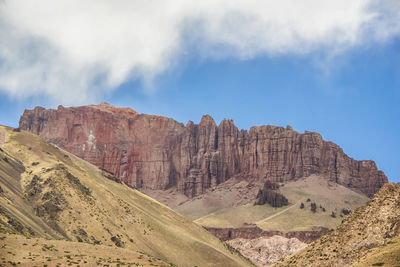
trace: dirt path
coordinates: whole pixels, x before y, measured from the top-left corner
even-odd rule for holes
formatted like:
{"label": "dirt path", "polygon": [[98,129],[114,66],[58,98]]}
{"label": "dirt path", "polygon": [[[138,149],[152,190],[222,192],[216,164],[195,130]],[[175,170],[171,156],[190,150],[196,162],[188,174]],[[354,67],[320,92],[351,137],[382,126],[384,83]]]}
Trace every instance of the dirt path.
{"label": "dirt path", "polygon": [[1,149],[5,141],[5,131],[2,129],[0,129],[0,147]]}
{"label": "dirt path", "polygon": [[294,207],[298,206],[298,203],[300,203],[302,199],[299,200],[293,205],[272,215],[268,217],[257,222],[256,223],[256,224],[267,221],[289,210],[290,209],[294,208]]}

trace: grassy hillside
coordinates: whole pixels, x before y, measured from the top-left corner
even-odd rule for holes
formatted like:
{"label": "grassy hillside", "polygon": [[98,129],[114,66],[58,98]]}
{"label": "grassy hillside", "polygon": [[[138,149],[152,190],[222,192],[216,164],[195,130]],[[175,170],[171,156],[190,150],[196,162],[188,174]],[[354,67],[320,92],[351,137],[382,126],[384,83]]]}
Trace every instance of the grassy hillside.
{"label": "grassy hillside", "polygon": [[209,190],[204,194],[184,202],[176,206],[172,206],[173,209],[187,218],[194,220],[204,217],[208,215],[222,211],[228,211],[230,208],[244,205],[255,199],[257,194],[259,185],[258,186],[242,179],[234,177],[217,186],[217,187]]}
{"label": "grassy hillside", "polygon": [[225,245],[197,224],[191,222],[162,204],[127,186],[112,181],[112,175],[56,147],[45,142],[37,136],[24,132],[16,132],[9,128],[0,127],[0,131],[6,136],[0,152],[0,231],[4,233],[18,233],[30,237],[38,237],[52,239],[59,239],[90,244],[104,248],[108,246],[133,251],[140,251],[163,262],[172,263],[181,266],[246,266],[252,264],[236,253],[229,251]]}
{"label": "grassy hillside", "polygon": [[[312,175],[309,177],[285,184],[279,190],[289,199],[290,205],[278,208],[274,208],[267,204],[260,206],[258,205],[254,206],[252,202],[242,205],[226,208],[222,208],[216,211],[196,219],[195,222],[204,226],[221,228],[230,227],[240,227],[247,223],[253,223],[265,230],[296,231],[309,230],[316,226],[320,226],[332,228],[339,224],[343,218],[342,209],[352,210],[368,201],[367,197],[335,183],[330,182],[320,176]],[[185,211],[191,212],[191,216],[195,217],[193,213],[193,207],[206,205],[205,199],[198,198],[175,209],[186,215]],[[315,213],[311,211],[311,203],[316,203],[317,208]],[[300,203],[304,203],[304,208],[300,209]],[[333,211],[336,217],[331,217]],[[234,194],[232,189],[229,193]],[[204,211],[200,208],[195,210]],[[215,191],[210,194],[216,194]]]}

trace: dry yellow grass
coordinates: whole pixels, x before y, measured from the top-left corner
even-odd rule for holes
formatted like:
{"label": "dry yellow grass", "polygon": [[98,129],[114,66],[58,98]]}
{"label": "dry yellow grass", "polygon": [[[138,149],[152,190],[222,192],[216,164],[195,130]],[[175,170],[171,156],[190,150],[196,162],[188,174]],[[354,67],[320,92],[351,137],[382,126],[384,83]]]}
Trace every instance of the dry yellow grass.
{"label": "dry yellow grass", "polygon": [[121,248],[66,241],[64,240],[52,240],[40,238],[28,238],[22,235],[8,234],[0,234],[0,266],[78,266],[115,266],[119,265],[134,266],[173,266],[142,252],[129,250]]}
{"label": "dry yellow grass", "polygon": [[352,265],[355,267],[360,267],[379,266],[383,266],[390,267],[388,266],[400,267],[400,237],[397,237],[388,242],[386,245],[376,248],[369,253],[363,257],[357,262]]}

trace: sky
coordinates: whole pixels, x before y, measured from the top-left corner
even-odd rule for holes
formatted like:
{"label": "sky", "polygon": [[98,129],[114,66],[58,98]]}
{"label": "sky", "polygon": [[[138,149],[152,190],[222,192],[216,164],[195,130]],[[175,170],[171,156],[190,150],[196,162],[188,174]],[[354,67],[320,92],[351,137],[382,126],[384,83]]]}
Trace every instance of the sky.
{"label": "sky", "polygon": [[39,106],[55,109],[58,105],[73,106],[99,103],[104,101],[117,106],[131,107],[141,113],[154,114],[171,117],[185,124],[189,120],[199,122],[203,114],[210,114],[218,124],[224,118],[233,119],[239,128],[244,129],[265,124],[282,126],[291,125],[297,132],[316,131],[326,140],[333,141],[342,147],[345,153],[358,160],[371,159],[383,170],[392,182],[400,182],[399,138],[400,120],[400,0],[355,0],[351,1],[305,0],[247,0],[210,0],[198,1],[176,0],[151,0],[145,1],[123,0],[55,0],[2,0],[0,6],[0,124],[16,127],[23,110]]}

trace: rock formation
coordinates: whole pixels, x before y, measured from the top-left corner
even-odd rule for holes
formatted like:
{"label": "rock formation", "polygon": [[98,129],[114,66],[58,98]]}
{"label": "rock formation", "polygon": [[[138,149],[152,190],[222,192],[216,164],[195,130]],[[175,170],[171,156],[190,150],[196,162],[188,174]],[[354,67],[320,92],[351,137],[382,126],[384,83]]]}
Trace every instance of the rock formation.
{"label": "rock formation", "polygon": [[387,180],[385,174],[377,169],[376,164],[372,161],[357,161],[347,156],[340,147],[331,142],[324,141],[318,133],[311,132],[299,133],[288,127],[265,126],[253,127],[248,131],[238,129],[231,120],[224,119],[218,126],[209,115],[203,116],[199,125],[189,121],[186,126],[170,118],[141,114],[129,108],[117,108],[105,103],[98,105],[66,108],[59,106],[57,110],[47,109],[40,107],[25,111],[20,120],[19,127],[39,135],[48,141],[94,164],[111,172],[124,182],[137,188],[164,189],[175,187],[187,196],[192,197],[202,194],[209,188],[221,183],[234,176],[239,176],[243,179],[257,179],[261,181],[285,182],[314,174],[320,174],[330,180],[371,197]]}
{"label": "rock formation", "polygon": [[256,239],[262,237],[266,237],[281,236],[287,238],[295,238],[305,243],[310,243],[325,234],[328,233],[329,229],[324,227],[314,227],[310,230],[306,231],[292,231],[288,232],[274,231],[267,231],[263,230],[259,227],[250,225],[238,228],[218,228],[204,227],[215,236],[224,241],[235,239],[249,239],[247,240]]}
{"label": "rock formation", "polygon": [[250,259],[254,262],[259,266],[268,266],[274,262],[299,250],[305,247],[307,245],[295,238],[287,238],[280,236],[273,236],[271,237],[260,237],[256,239],[243,239],[241,238],[230,240],[227,243],[234,248],[240,251],[242,255]]}
{"label": "rock formation", "polygon": [[265,205],[263,204],[268,203],[273,207],[280,207],[285,206],[289,204],[288,199],[283,195],[277,191],[279,189],[279,185],[276,183],[270,182],[268,179],[264,184],[263,188],[258,190],[259,191],[256,197],[256,201],[253,205]]}

